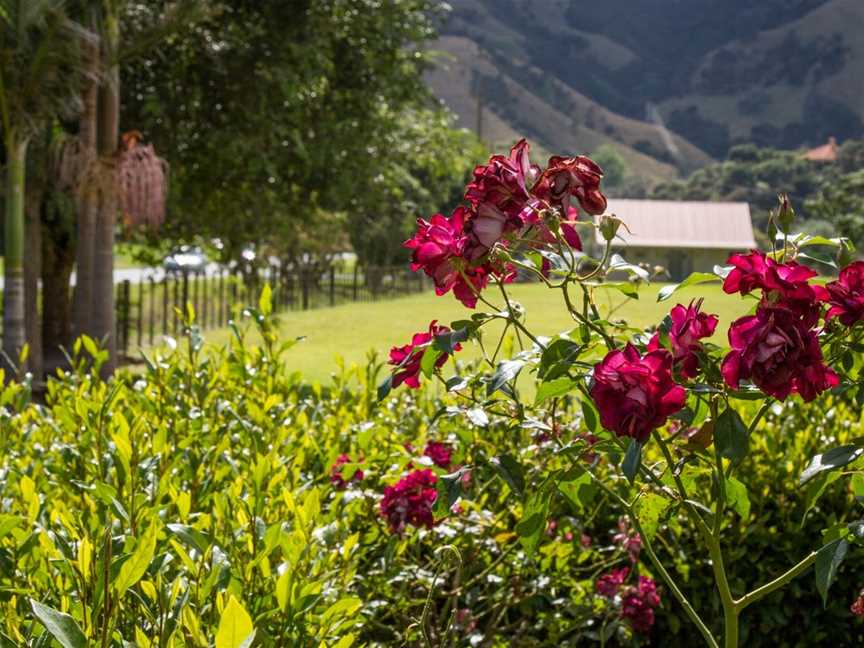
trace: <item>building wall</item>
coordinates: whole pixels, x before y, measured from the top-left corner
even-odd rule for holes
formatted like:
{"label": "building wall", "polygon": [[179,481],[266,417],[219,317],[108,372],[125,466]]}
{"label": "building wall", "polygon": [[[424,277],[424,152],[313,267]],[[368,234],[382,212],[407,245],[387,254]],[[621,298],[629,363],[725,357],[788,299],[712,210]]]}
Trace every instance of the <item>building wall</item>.
{"label": "building wall", "polygon": [[666,269],[672,281],[681,281],[693,272],[712,272],[715,265],[725,265],[731,251],[718,249],[652,248],[631,247],[619,250],[628,262],[636,264],[644,263],[652,267],[660,266]]}

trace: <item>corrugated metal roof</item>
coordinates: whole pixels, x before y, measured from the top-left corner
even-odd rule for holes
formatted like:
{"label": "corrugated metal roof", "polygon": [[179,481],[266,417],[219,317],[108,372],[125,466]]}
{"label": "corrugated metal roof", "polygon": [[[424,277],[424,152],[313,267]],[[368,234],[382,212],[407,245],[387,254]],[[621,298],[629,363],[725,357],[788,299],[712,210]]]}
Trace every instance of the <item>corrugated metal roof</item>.
{"label": "corrugated metal roof", "polygon": [[[746,202],[715,202],[609,199],[606,213],[616,215],[628,226],[630,233],[622,225],[612,245],[635,247],[672,247],[676,248],[741,250],[756,248],[749,206]],[[597,231],[597,242],[602,245],[603,239]]]}

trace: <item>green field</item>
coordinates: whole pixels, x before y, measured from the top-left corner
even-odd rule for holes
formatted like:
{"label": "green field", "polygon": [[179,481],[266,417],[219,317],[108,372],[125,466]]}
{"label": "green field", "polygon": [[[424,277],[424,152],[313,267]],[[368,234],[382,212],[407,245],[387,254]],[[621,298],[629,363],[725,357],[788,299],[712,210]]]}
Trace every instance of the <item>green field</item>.
{"label": "green field", "polygon": [[[337,355],[347,363],[362,363],[370,349],[385,355],[391,346],[407,343],[413,333],[422,329],[434,318],[445,324],[467,316],[471,313],[450,295],[438,297],[430,293],[374,303],[356,303],[301,312],[282,313],[279,318],[283,338],[305,336],[304,340],[285,355],[286,359],[309,380],[326,381],[337,368]],[[676,302],[686,303],[691,299],[705,297],[704,309],[720,316],[716,342],[725,344],[724,332],[732,320],[746,312],[751,305],[750,301],[722,293],[719,284],[704,284],[682,289],[668,301],[657,303],[656,298],[660,283],[641,288],[639,300],[626,299],[620,292],[605,289],[597,291],[597,300],[603,315],[614,310],[613,317],[624,319],[634,325],[642,327],[658,324]],[[527,311],[527,325],[534,334],[551,335],[574,328],[573,323],[562,304],[560,291],[550,290],[539,284],[510,286],[511,298],[521,303]],[[204,335],[212,344],[223,344],[230,334],[228,330],[213,330]],[[490,290],[494,303],[502,302],[500,295]]]}

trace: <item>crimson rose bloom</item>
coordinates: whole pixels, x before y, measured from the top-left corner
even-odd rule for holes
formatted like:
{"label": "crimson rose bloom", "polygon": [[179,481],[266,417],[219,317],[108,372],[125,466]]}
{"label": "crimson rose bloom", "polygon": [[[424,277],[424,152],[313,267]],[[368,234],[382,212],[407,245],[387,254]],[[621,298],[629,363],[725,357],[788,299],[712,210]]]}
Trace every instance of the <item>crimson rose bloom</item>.
{"label": "crimson rose bloom", "polygon": [[[396,369],[392,379],[392,387],[398,387],[403,382],[411,388],[419,388],[422,357],[426,349],[433,341],[436,335],[450,332],[449,327],[436,325],[438,321],[434,320],[430,323],[428,332],[420,332],[413,335],[411,343],[404,346],[391,348],[389,364],[394,365]],[[446,361],[449,354],[443,352],[435,363],[435,367],[441,367]],[[452,349],[461,351],[461,345],[457,344]]]}
{"label": "crimson rose bloom", "polygon": [[804,319],[808,327],[815,325],[818,320],[821,309],[818,302],[827,300],[828,294],[824,287],[809,284],[808,280],[816,276],[816,272],[811,269],[792,261],[780,264],[760,251],[754,251],[748,254],[736,254],[731,256],[727,262],[735,266],[723,282],[723,291],[729,294],[737,292],[747,294],[757,288],[764,290],[761,306],[785,308],[792,311]]}
{"label": "crimson rose bloom", "polygon": [[852,326],[857,322],[864,319],[864,262],[857,261],[841,269],[837,280],[830,282],[826,286],[829,296],[830,307],[826,316],[826,320],[837,316],[845,326]]}
{"label": "crimson rose bloom", "polygon": [[[699,368],[697,352],[701,350],[703,346],[697,340],[713,335],[719,320],[717,316],[700,312],[701,299],[694,305],[692,301],[686,308],[680,304],[676,305],[670,312],[672,326],[668,334],[671,345],[674,362],[677,369],[684,378],[692,378],[696,376]],[[659,333],[655,333],[647,347],[649,351],[662,350],[659,339]]]}
{"label": "crimson rose bloom", "polygon": [[[348,482],[343,478],[342,471],[342,466],[351,462],[350,456],[343,452],[336,460],[331,468],[331,482],[338,490],[343,490],[348,487]],[[360,481],[364,478],[364,471],[357,469],[349,481],[353,482]]]}
{"label": "crimson rose bloom", "polygon": [[431,459],[434,464],[439,467],[445,469],[449,469],[451,462],[451,450],[446,444],[434,441],[428,441],[423,454]]}
{"label": "crimson rose bloom", "polygon": [[637,587],[630,586],[623,594],[621,616],[629,622],[634,631],[644,634],[650,632],[655,620],[654,609],[660,605],[660,597],[658,596],[655,580],[640,575]]}
{"label": "crimson rose bloom", "polygon": [[612,350],[594,369],[594,382],[591,388],[591,395],[598,409],[603,426],[621,436],[631,437],[641,442],[645,441],[653,430],[663,425],[669,416],[683,408],[686,396],[685,390],[674,382],[671,375],[672,357],[667,351],[651,351],[641,358],[636,347],[629,344],[624,350]]}
{"label": "crimson rose bloom", "polygon": [[594,161],[584,156],[568,157],[552,156],[549,161],[547,169],[543,171],[533,189],[534,196],[563,208],[566,214],[570,196],[575,197],[585,212],[591,215],[601,214],[606,210],[607,202],[599,187],[603,174],[602,170]]}
{"label": "crimson rose bloom", "polygon": [[782,401],[791,393],[799,393],[806,402],[811,401],[820,393],[837,385],[840,381],[834,371],[825,365],[816,334],[793,312],[783,308],[759,308],[754,316],[745,316],[733,322],[728,334],[732,350],[724,359],[720,369],[725,381],[730,387],[737,389],[741,379],[749,379],[762,391]]}
{"label": "crimson rose bloom", "polygon": [[472,308],[476,307],[477,295],[488,283],[490,270],[489,266],[470,267],[465,256],[468,237],[465,231],[465,221],[472,215],[463,207],[457,207],[449,218],[437,213],[428,221],[418,218],[418,228],[414,237],[405,242],[402,246],[412,250],[412,258],[411,269],[416,272],[421,269],[434,281],[437,295],[441,296],[452,289],[456,297],[467,307]]}
{"label": "crimson rose bloom", "polygon": [[400,535],[408,524],[418,527],[432,528],[434,524],[432,509],[437,497],[436,483],[438,478],[433,471],[429,469],[413,471],[401,479],[393,486],[385,487],[380,509],[382,516],[387,519],[391,531]]}
{"label": "crimson rose bloom", "polygon": [[539,171],[536,166],[531,166],[529,158],[529,145],[525,139],[521,139],[511,149],[509,156],[493,155],[485,165],[479,165],[474,169],[472,182],[466,187],[465,199],[478,211],[481,205],[491,205],[501,212],[509,222],[512,229],[518,229],[524,222],[524,216],[530,197],[527,186],[535,180]]}
{"label": "crimson rose bloom", "polygon": [[630,571],[629,567],[625,567],[618,569],[612,569],[610,572],[599,577],[595,583],[595,590],[602,596],[609,598],[613,598],[617,595],[619,590],[626,579]]}

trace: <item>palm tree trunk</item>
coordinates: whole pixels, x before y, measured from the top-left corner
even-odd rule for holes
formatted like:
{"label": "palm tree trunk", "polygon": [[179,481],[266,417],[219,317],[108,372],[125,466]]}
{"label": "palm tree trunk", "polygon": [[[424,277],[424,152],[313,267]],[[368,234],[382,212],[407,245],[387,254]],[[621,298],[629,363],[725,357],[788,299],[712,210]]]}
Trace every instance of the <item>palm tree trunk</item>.
{"label": "palm tree trunk", "polygon": [[25,324],[26,338],[29,349],[27,368],[37,382],[41,382],[43,375],[43,357],[42,334],[39,315],[39,280],[41,272],[42,226],[40,213],[42,201],[41,195],[31,195],[26,203],[25,246],[27,262],[24,266],[24,284]]}
{"label": "palm tree trunk", "polygon": [[70,348],[72,330],[70,326],[71,319],[70,280],[75,261],[75,252],[73,234],[54,220],[47,220],[43,227],[42,247],[42,334],[44,365],[47,373],[53,373],[56,368],[65,365],[65,359],[61,350]]}
{"label": "palm tree trunk", "polygon": [[27,140],[18,136],[14,130],[6,133],[7,178],[6,197],[5,233],[4,285],[3,294],[3,333],[2,348],[4,355],[3,362],[7,380],[14,376],[14,367],[18,361],[19,355],[25,343],[23,258],[24,248],[24,201]]}
{"label": "palm tree trunk", "polygon": [[[94,308],[93,319],[95,334],[105,342],[105,346],[109,353],[109,358],[102,369],[103,378],[112,375],[116,366],[116,322],[113,269],[114,261],[114,233],[118,205],[116,183],[112,179],[104,183],[96,224],[94,276]],[[99,89],[98,119],[97,126],[99,155],[107,165],[108,173],[114,175],[119,132],[120,88],[119,66],[112,62],[108,68],[106,81]],[[106,58],[113,57],[117,50],[119,38],[119,26],[116,15],[107,12],[105,19],[105,30]]]}
{"label": "palm tree trunk", "polygon": [[[93,290],[96,217],[98,209],[98,196],[92,181],[88,181],[83,193],[78,198],[77,212],[76,275],[73,302],[73,328],[75,337],[86,334],[94,338],[93,319]],[[88,49],[89,82],[83,93],[83,111],[79,121],[79,138],[89,154],[90,159],[96,159],[97,143],[97,115],[98,83],[96,79],[100,61],[98,44],[85,42],[84,46]]]}

